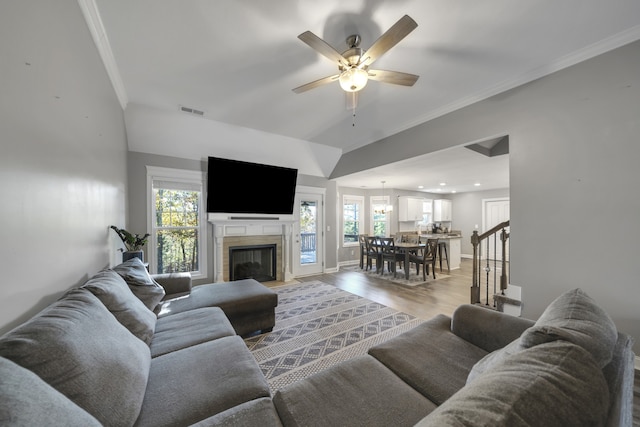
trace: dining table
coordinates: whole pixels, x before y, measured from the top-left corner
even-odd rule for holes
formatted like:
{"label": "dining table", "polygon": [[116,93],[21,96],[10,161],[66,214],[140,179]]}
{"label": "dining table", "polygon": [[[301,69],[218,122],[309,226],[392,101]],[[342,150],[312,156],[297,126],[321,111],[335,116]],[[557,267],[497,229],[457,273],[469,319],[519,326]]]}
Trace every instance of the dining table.
{"label": "dining table", "polygon": [[403,252],[405,257],[404,266],[405,279],[409,281],[410,273],[410,267],[409,269],[410,262],[410,258],[412,251],[417,251],[422,248],[426,247],[426,243],[399,242],[394,242],[394,244],[396,251]]}

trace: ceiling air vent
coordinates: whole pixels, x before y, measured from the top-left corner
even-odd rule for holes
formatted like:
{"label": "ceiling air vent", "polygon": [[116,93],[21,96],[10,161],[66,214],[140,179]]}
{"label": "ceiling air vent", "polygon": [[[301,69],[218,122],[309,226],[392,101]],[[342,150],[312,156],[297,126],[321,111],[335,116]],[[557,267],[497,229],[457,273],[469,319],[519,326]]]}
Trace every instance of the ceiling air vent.
{"label": "ceiling air vent", "polygon": [[184,112],[200,116],[204,116],[204,112],[203,111],[188,107],[182,106],[180,106],[180,110],[183,112]]}

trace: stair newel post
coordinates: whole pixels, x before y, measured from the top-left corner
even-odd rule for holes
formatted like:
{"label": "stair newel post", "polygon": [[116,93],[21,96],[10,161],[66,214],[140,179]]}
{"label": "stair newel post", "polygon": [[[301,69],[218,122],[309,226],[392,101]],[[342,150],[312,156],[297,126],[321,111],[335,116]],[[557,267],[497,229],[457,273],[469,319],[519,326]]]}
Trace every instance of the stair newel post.
{"label": "stair newel post", "polygon": [[506,268],[506,242],[509,237],[509,233],[503,228],[501,232],[502,250],[502,271],[500,279],[500,284],[501,294],[504,295],[504,291],[506,290],[508,285],[507,281]]}
{"label": "stair newel post", "polygon": [[478,252],[479,238],[477,230],[474,230],[471,237],[471,243],[473,247],[473,252],[472,265],[473,267],[471,292],[471,304],[475,304],[480,302],[480,289],[478,281],[478,269],[479,259]]}

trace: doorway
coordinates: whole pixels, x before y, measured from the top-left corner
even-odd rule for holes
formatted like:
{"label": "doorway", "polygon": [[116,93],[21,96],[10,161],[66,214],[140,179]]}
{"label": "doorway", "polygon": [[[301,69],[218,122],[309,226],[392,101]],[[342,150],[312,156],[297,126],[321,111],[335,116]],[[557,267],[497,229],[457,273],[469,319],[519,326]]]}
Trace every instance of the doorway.
{"label": "doorway", "polygon": [[[494,199],[483,199],[483,233],[489,230],[493,227],[501,223],[510,219],[510,198],[496,198]],[[491,244],[489,246],[488,258],[494,260],[502,260],[502,249],[501,242],[497,241],[495,245]],[[509,250],[509,240],[506,241],[506,255],[508,260]]]}
{"label": "doorway", "polygon": [[293,255],[293,270],[294,276],[303,276],[322,273],[324,265],[324,237],[323,228],[324,206],[324,189],[306,188],[299,188],[295,200],[294,213],[296,220],[294,224]]}

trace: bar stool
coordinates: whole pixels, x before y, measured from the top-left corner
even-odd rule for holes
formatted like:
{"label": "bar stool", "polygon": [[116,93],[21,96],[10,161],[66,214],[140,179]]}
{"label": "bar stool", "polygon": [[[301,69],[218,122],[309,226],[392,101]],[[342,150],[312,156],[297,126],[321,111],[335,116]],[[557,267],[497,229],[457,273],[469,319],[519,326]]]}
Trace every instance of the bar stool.
{"label": "bar stool", "polygon": [[442,259],[443,261],[442,253],[444,250],[445,259],[446,257],[447,269],[449,273],[450,271],[449,261],[448,257],[447,246],[446,242],[438,242],[438,254],[439,260],[440,272],[442,272]]}

